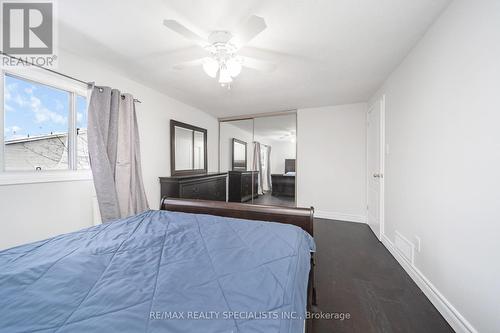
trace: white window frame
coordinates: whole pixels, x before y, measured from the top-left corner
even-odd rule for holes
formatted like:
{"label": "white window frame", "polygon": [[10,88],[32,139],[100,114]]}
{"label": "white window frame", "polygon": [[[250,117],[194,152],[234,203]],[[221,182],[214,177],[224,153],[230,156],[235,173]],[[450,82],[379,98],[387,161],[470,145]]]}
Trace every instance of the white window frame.
{"label": "white window frame", "polygon": [[[0,186],[5,185],[68,181],[92,180],[92,175],[90,170],[77,170],[76,129],[76,102],[78,94],[79,95],[87,98],[87,107],[90,99],[90,89],[84,84],[38,68],[32,66],[24,68],[16,68],[2,69],[0,80]],[[69,166],[67,170],[18,171],[4,171],[4,126],[5,112],[4,108],[5,80],[6,75],[11,76],[56,88],[70,93],[70,108],[68,118],[68,162]]]}

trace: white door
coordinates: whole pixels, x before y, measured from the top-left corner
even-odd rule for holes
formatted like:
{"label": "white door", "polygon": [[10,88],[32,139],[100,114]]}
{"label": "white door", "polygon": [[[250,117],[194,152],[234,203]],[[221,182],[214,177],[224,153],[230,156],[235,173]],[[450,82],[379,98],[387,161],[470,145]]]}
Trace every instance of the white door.
{"label": "white door", "polygon": [[379,241],[383,233],[383,208],[384,172],[384,156],[383,152],[384,142],[384,97],[370,106],[367,116],[367,222]]}

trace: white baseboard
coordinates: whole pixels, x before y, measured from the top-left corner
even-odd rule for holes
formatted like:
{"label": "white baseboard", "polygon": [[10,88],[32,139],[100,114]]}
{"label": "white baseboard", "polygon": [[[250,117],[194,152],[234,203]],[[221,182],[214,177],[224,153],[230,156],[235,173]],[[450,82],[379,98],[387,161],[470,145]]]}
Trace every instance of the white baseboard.
{"label": "white baseboard", "polygon": [[362,223],[366,223],[366,216],[349,214],[334,212],[323,211],[319,210],[315,210],[314,213],[314,217],[322,218],[341,221],[353,222]]}
{"label": "white baseboard", "polygon": [[417,267],[408,261],[402,256],[389,238],[384,234],[382,237],[382,242],[394,257],[410,276],[436,308],[457,333],[476,333],[478,332],[459,312],[439,291],[423,274]]}

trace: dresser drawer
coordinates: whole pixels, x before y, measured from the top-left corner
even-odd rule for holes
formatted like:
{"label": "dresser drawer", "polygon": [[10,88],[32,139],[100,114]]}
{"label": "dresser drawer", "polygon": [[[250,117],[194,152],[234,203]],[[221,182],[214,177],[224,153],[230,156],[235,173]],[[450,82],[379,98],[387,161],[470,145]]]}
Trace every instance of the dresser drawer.
{"label": "dresser drawer", "polygon": [[181,184],[180,189],[180,196],[181,198],[192,199],[201,199],[205,196],[206,192],[205,186],[203,184],[197,183],[194,183],[190,184]]}
{"label": "dresser drawer", "polygon": [[205,176],[181,177],[166,177],[160,178],[161,186],[161,195],[174,198],[198,199],[224,201],[226,200],[226,174],[221,173],[213,175],[209,174]]}
{"label": "dresser drawer", "polygon": [[219,179],[214,183],[213,192],[214,200],[223,201],[227,200],[226,199],[226,180],[224,179]]}

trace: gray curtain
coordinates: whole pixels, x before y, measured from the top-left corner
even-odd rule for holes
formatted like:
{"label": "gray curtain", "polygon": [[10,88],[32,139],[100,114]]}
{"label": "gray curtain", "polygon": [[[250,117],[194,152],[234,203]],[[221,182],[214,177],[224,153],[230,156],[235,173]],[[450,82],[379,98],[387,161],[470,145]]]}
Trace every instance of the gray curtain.
{"label": "gray curtain", "polygon": [[145,193],[142,177],[138,129],[133,97],[129,94],[121,94],[119,90],[106,87],[93,87],[88,113],[88,143],[91,167],[102,220],[104,222],[133,215],[143,211],[149,209]]}
{"label": "gray curtain", "polygon": [[253,165],[253,169],[254,171],[258,171],[258,194],[263,194],[263,183],[262,174],[261,153],[261,146],[259,142],[254,142],[254,146]]}
{"label": "gray curtain", "polygon": [[272,147],[271,146],[267,146],[267,160],[266,171],[267,183],[270,191],[271,190],[272,190],[271,171],[271,151]]}

